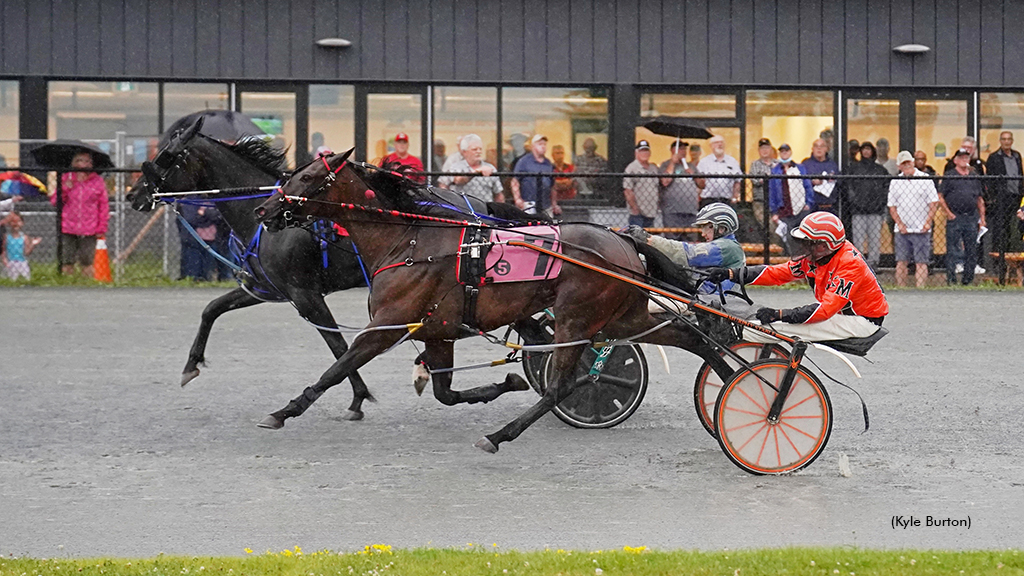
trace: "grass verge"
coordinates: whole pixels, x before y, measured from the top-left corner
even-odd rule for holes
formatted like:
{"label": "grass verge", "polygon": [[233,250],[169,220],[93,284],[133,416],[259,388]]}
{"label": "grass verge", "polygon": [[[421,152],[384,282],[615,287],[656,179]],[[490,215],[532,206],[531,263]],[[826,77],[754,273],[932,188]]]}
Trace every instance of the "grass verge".
{"label": "grass verge", "polygon": [[246,548],[244,557],[188,557],[160,556],[148,559],[40,559],[0,558],[0,576],[96,575],[113,576],[144,574],[148,575],[263,574],[306,576],[349,575],[372,576],[395,575],[408,576],[431,575],[452,576],[559,575],[563,576],[662,575],[837,575],[850,576],[879,574],[892,575],[937,575],[1024,574],[1024,555],[1017,550],[989,551],[868,550],[852,548],[792,548],[704,552],[690,551],[655,551],[642,547],[597,551],[550,550],[530,552],[506,551],[490,546],[467,545],[466,549],[433,549],[393,550],[387,545],[373,545],[354,553],[317,552],[305,553],[298,547],[278,552],[254,553]]}

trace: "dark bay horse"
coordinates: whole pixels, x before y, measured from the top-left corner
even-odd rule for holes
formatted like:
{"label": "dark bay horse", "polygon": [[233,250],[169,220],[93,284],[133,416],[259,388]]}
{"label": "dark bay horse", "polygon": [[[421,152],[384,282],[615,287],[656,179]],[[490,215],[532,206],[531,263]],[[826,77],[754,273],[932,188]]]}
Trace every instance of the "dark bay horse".
{"label": "dark bay horse", "polygon": [[[343,238],[326,244],[326,268],[321,240],[305,229],[291,228],[275,232],[263,231],[250,259],[253,277],[246,280],[246,287],[239,287],[211,301],[204,310],[181,380],[182,387],[200,374],[199,366],[205,362],[205,349],[214,321],[226,312],[256,305],[266,301],[289,301],[300,316],[316,326],[333,328],[337,324],[324,300],[325,294],[365,285],[364,276],[351,243]],[[154,193],[213,189],[270,186],[283,179],[284,154],[256,138],[244,139],[233,145],[227,145],[200,134],[201,121],[169,139],[160,152],[165,168],[149,162],[143,165],[143,174],[133,187],[132,208],[145,212],[152,210],[155,205]],[[262,202],[262,197],[215,203],[228,224],[245,246],[249,246],[261,226],[256,220],[252,210]],[[353,370],[349,375],[354,397],[349,409],[341,418],[357,421],[363,417],[362,402],[373,399],[360,375]],[[335,357],[340,358],[349,347],[339,332],[317,329]],[[234,196],[253,196],[254,192],[235,192]]]}
{"label": "dark bay horse", "polygon": [[[422,189],[397,175],[389,186],[368,187],[365,167],[348,161],[349,153],[320,158],[294,173],[284,187],[256,209],[259,219],[273,228],[309,218],[327,218],[346,226],[374,276],[370,302],[372,321],[344,355],[311,386],[282,409],[269,415],[260,426],[275,429],[283,426],[287,418],[299,416],[328,389],[340,382],[351,372],[407,337],[425,342],[427,363],[434,368],[449,367],[453,364],[453,341],[476,331],[489,331],[525,318],[545,308],[554,309],[556,342],[570,344],[552,352],[553,379],[538,403],[502,429],[479,440],[477,447],[495,453],[501,443],[515,439],[531,424],[570,394],[576,385],[573,372],[583,350],[600,331],[602,338],[628,338],[659,327],[660,323],[647,312],[647,294],[632,286],[589,269],[565,263],[558,278],[529,282],[488,284],[481,287],[470,331],[464,325],[465,293],[456,276],[455,258],[465,226],[403,215],[422,206]],[[640,277],[644,269],[633,242],[606,229],[583,223],[563,223],[560,228],[563,254],[591,264]],[[712,347],[685,325],[670,324],[643,336],[639,341],[680,347],[703,357],[724,379],[733,371]],[[504,393],[493,384],[465,392],[450,392],[451,373],[433,374],[434,394],[452,394],[452,402],[471,401]],[[287,197],[306,197],[301,202]]]}

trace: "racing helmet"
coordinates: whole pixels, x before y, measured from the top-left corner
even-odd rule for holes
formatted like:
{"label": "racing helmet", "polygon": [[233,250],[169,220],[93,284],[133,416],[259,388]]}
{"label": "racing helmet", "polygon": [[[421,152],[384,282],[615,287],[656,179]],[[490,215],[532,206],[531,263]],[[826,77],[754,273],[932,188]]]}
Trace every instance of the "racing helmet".
{"label": "racing helmet", "polygon": [[827,248],[829,254],[838,250],[846,240],[845,231],[842,221],[834,214],[822,211],[818,211],[810,214],[803,219],[797,228],[791,232],[792,237],[802,241],[807,244],[823,243]]}
{"label": "racing helmet", "polygon": [[[698,211],[694,225],[701,226],[705,224],[712,224],[715,229],[715,237],[722,236],[735,233],[739,229],[739,224],[737,215],[733,208],[726,204],[720,202],[716,202],[707,205]],[[724,229],[724,232],[719,233],[720,228]]]}

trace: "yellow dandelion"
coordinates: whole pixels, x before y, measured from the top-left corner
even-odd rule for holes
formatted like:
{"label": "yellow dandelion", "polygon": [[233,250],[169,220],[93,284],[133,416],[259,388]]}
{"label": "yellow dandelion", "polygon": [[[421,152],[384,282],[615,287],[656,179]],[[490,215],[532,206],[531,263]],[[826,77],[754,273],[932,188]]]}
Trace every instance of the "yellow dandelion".
{"label": "yellow dandelion", "polygon": [[253,552],[253,550],[247,547],[243,549],[246,554],[252,554]]}

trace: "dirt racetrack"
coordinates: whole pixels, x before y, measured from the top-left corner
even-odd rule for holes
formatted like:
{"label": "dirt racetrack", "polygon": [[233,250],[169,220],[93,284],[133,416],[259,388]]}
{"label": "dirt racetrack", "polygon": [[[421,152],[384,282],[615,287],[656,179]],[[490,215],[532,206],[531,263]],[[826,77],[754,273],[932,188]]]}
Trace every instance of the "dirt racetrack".
{"label": "dirt racetrack", "polygon": [[[1024,292],[899,292],[890,294],[889,336],[871,352],[871,364],[855,358],[865,377],[857,382],[837,361],[812,351],[823,367],[861,391],[871,410],[871,429],[863,435],[859,406],[853,394],[826,381],[837,420],[826,452],[804,472],[784,477],[750,477],[731,464],[697,421],[690,398],[698,360],[680,351],[668,350],[672,374],[666,374],[655,349],[647,349],[652,379],[645,403],[629,421],[608,431],[570,429],[550,414],[494,456],[472,447],[473,441],[505,424],[536,400],[532,392],[509,394],[488,405],[449,407],[413,393],[409,374],[414,348],[407,344],[361,371],[378,400],[360,423],[336,420],[352,396],[347,383],[333,389],[302,417],[275,432],[255,428],[256,421],[285,404],[328,367],[331,357],[321,338],[286,305],[267,305],[228,314],[213,329],[203,374],[183,390],[177,384],[202,308],[220,290],[99,290],[5,289],[0,301],[0,553],[41,557],[68,555],[243,554],[243,549],[324,548],[347,550],[377,542],[399,547],[484,545],[508,548],[607,548],[627,545],[705,549],[794,545],[854,545],[868,547],[1002,548],[1021,545],[1024,532],[1024,394],[1022,390]],[[328,297],[340,323],[361,324],[366,318],[364,289]],[[504,354],[478,339],[457,344],[457,363],[497,359]],[[764,304],[792,305],[809,300],[806,291],[757,292]],[[504,368],[457,374],[456,387],[502,379]],[[927,518],[970,519],[970,527],[926,526]],[[893,516],[920,518],[921,526],[893,529]],[[852,477],[839,476],[837,462],[843,452],[850,458]]]}

